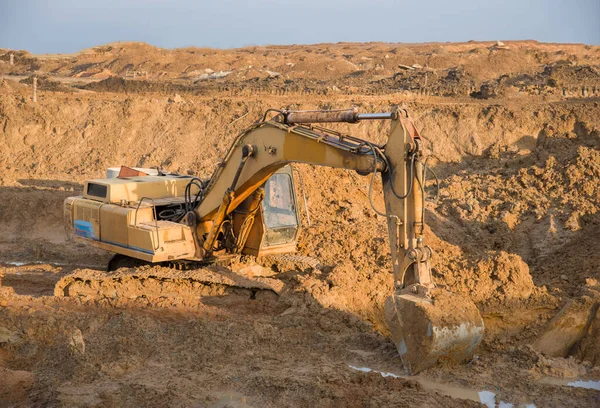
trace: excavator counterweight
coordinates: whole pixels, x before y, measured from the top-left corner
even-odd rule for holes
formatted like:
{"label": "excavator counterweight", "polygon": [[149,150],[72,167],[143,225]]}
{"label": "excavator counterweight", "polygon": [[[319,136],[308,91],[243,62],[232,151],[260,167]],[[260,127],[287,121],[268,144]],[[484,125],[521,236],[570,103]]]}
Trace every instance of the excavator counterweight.
{"label": "excavator counterweight", "polygon": [[[431,276],[430,260],[434,251],[424,243],[424,210],[426,155],[422,140],[406,110],[394,108],[390,112],[361,114],[355,109],[331,111],[290,111],[269,109],[263,119],[238,135],[218,167],[209,179],[161,173],[147,176],[142,169],[123,169],[119,177],[86,181],[83,196],[68,198],[65,202],[66,229],[69,237],[74,237],[94,246],[111,251],[122,257],[149,263],[217,263],[228,256],[244,254],[260,257],[294,252],[299,228],[298,208],[290,163],[304,163],[353,170],[362,175],[372,175],[369,196],[373,210],[387,219],[395,288],[395,292],[386,301],[385,312],[392,339],[402,358],[405,368],[413,374],[441,361],[465,361],[471,359],[483,335],[483,320],[470,298],[437,288]],[[335,122],[356,123],[367,120],[389,120],[390,132],[386,145],[381,145],[322,127],[317,124]],[[244,279],[243,287],[251,291],[266,290],[281,293],[275,278]],[[78,280],[72,276],[61,282],[59,292],[71,296],[86,278],[86,288],[94,286],[89,275]],[[385,210],[373,207],[372,193],[373,181],[378,174],[382,176]],[[94,285],[114,293],[120,278]],[[193,279],[195,287],[202,278],[199,273],[180,275],[177,279]],[[230,277],[218,283],[224,287],[234,286],[241,281]],[[212,269],[206,278],[214,285],[216,272]]]}

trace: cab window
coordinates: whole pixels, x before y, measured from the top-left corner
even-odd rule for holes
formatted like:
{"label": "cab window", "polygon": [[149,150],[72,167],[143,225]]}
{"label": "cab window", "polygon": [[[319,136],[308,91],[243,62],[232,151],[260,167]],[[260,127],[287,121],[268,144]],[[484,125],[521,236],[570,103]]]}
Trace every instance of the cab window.
{"label": "cab window", "polygon": [[279,173],[270,177],[265,186],[265,198],[263,202],[263,208],[265,224],[268,229],[289,226],[295,226],[298,224],[291,179],[289,174]]}

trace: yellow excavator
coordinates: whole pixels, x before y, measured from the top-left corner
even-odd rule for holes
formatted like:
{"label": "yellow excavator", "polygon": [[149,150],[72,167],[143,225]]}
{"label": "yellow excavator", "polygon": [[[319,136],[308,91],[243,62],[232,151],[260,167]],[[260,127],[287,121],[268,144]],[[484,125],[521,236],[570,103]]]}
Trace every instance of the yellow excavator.
{"label": "yellow excavator", "polygon": [[[426,157],[421,137],[406,110],[395,107],[388,113],[360,113],[355,109],[328,111],[308,111],[268,110],[262,119],[238,135],[209,180],[159,172],[152,174],[123,166],[118,177],[85,181],[83,196],[67,198],[64,205],[67,234],[94,246],[117,254],[116,259],[132,259],[150,263],[174,264],[213,263],[232,254],[243,254],[261,257],[294,252],[299,228],[298,206],[290,163],[302,163],[353,170],[362,175],[372,175],[369,193],[372,208],[387,220],[395,289],[386,302],[385,312],[392,339],[408,372],[415,373],[442,361],[468,361],[472,358],[484,332],[483,320],[471,299],[436,287],[429,268],[433,250],[424,243],[424,208]],[[323,127],[322,123],[356,123],[367,120],[388,120],[391,126],[387,143],[380,145]],[[379,173],[382,178],[385,209],[379,210],[372,204],[373,182]]]}

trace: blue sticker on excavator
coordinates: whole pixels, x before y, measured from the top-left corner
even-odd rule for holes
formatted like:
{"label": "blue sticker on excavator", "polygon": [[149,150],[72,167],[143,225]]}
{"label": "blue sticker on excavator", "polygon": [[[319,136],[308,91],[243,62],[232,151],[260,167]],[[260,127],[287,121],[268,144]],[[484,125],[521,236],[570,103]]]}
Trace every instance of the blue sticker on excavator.
{"label": "blue sticker on excavator", "polygon": [[80,237],[92,239],[97,239],[96,235],[95,235],[92,223],[88,221],[78,220],[74,220],[74,234]]}

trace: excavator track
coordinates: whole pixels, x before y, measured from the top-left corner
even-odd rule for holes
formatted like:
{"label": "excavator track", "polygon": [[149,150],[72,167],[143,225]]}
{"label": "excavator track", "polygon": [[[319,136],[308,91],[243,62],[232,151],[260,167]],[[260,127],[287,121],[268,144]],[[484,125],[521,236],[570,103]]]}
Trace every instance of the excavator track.
{"label": "excavator track", "polygon": [[[290,254],[272,255],[255,259],[256,262],[247,262],[250,267],[257,264],[263,268],[266,276],[256,276],[256,269],[244,268],[234,271],[227,267],[235,257],[221,257],[212,261],[191,261],[183,260],[166,262],[156,265],[123,255],[117,254],[109,261],[106,272],[87,269],[78,270],[62,278],[56,285],[54,291],[55,296],[72,297],[87,300],[143,299],[153,303],[199,303],[205,297],[224,296],[235,295],[253,299],[263,296],[278,296],[284,290],[284,283],[274,277],[277,273],[292,270],[302,272],[312,269],[319,269],[321,265],[318,259],[307,256]],[[251,269],[253,273],[247,273]]]}
{"label": "excavator track", "polygon": [[[244,256],[248,264],[256,263],[264,267],[269,268],[275,273],[291,271],[307,272],[311,270],[321,270],[323,267],[319,259],[304,255],[286,253],[263,256],[257,258],[253,256]],[[180,260],[170,261],[161,263],[162,266],[182,271],[188,271],[203,268],[210,265],[215,265],[229,267],[233,261],[240,260],[240,256],[236,255],[224,256],[222,255],[217,258],[214,258],[202,261]],[[135,268],[154,265],[152,263],[123,255],[117,253],[109,262],[107,268],[107,272],[113,272],[121,268]]]}
{"label": "excavator track", "polygon": [[219,258],[215,258],[202,261],[181,260],[169,261],[156,264],[120,254],[115,254],[109,262],[107,266],[107,272],[114,272],[122,268],[137,268],[145,266],[159,265],[164,267],[182,271],[188,271],[203,268],[210,265],[228,266],[228,265],[233,257],[228,257],[224,256]]}
{"label": "excavator track", "polygon": [[55,296],[78,298],[84,300],[117,300],[122,299],[137,300],[144,300],[154,304],[187,304],[202,303],[204,298],[209,297],[234,295],[249,299],[257,299],[263,297],[277,298],[284,288],[284,282],[268,277],[245,276],[240,273],[236,273],[222,266],[214,264],[188,270],[180,270],[163,266],[143,266],[129,268],[125,267],[109,273],[96,270],[85,269],[79,270],[62,278],[55,286],[54,292]]}
{"label": "excavator track", "polygon": [[276,273],[291,271],[304,272],[310,269],[319,269],[321,265],[318,259],[306,256],[290,254],[273,255],[256,259],[256,262],[249,262],[249,266],[258,264],[264,268],[263,276],[256,276],[256,269],[252,269],[252,273],[248,273],[249,268],[238,268],[234,271],[227,267],[235,257],[222,257],[209,261],[192,261],[182,260],[166,262],[156,265],[137,259],[118,254],[109,261],[106,272],[86,269],[78,270],[62,278],[55,286],[55,296],[72,297],[88,300],[109,299],[144,299],[154,303],[169,301],[177,303],[199,303],[203,297],[236,295],[252,299],[263,296],[277,296],[283,291],[284,283],[280,280],[273,277]]}

